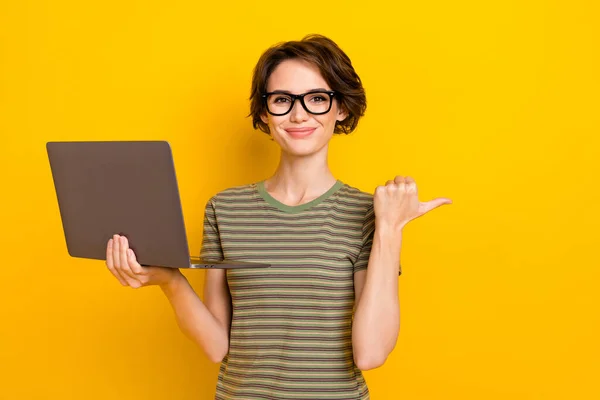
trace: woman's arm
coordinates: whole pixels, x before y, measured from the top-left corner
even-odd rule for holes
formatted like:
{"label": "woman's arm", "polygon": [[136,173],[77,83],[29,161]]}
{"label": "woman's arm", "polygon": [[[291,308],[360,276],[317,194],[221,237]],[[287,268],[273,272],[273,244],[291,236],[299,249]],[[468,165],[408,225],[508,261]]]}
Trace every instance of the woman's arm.
{"label": "woman's arm", "polygon": [[375,228],[372,248],[367,269],[355,273],[354,277],[356,310],[353,323],[352,340],[355,365],[362,370],[367,370],[379,367],[383,364],[395,346],[399,332],[400,322],[400,311],[398,297],[398,276],[400,260],[401,234],[382,228]]}
{"label": "woman's arm", "polygon": [[107,245],[107,267],[123,285],[138,288],[145,286],[157,285],[162,289],[174,310],[177,322],[180,328],[185,335],[198,344],[211,361],[220,362],[228,352],[229,346],[229,328],[231,320],[231,300],[226,280],[225,269],[206,270],[206,274],[203,303],[185,277],[178,269],[159,267],[143,267],[137,262],[135,254],[129,247],[127,238],[115,235]]}
{"label": "woman's arm", "polygon": [[221,362],[228,352],[229,348],[229,331],[231,320],[231,300],[226,281],[225,270],[221,269],[206,270],[204,293],[204,303],[197,295],[183,274],[180,274],[168,284],[160,286],[174,310],[178,326],[185,335],[199,345],[209,359],[213,362]]}
{"label": "woman's arm", "polygon": [[416,183],[413,178],[397,176],[382,186],[377,187],[373,200],[375,226],[367,270],[357,271],[355,275],[355,295],[356,309],[353,323],[352,340],[355,363],[360,370],[375,369],[383,364],[394,347],[399,333],[400,319],[398,292],[398,276],[400,265],[400,252],[402,240],[402,232],[407,223],[442,205],[453,203],[449,198],[439,198],[426,202],[419,202]]}
{"label": "woman's arm", "polygon": [[[169,300],[175,312],[178,325],[184,334],[198,344],[211,361],[219,362],[225,357],[229,350],[229,335],[231,320],[231,298],[224,269],[208,269],[205,274],[204,297],[203,303],[182,274],[172,285],[163,286],[163,291]],[[223,260],[223,254],[217,221],[216,197],[212,197],[206,204],[203,226],[203,236],[201,252],[201,257],[206,259]]]}

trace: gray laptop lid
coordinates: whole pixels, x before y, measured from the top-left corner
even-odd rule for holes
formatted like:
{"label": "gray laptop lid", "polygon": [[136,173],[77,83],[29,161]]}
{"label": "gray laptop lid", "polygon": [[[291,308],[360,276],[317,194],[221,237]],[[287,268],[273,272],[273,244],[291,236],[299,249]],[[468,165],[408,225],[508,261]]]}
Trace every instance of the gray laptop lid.
{"label": "gray laptop lid", "polygon": [[190,265],[189,251],[174,165],[170,145],[165,141],[109,141],[103,142],[47,142],[47,151],[55,187],[68,253],[74,257],[106,260],[106,243],[115,233],[127,236],[140,264],[186,268]]}

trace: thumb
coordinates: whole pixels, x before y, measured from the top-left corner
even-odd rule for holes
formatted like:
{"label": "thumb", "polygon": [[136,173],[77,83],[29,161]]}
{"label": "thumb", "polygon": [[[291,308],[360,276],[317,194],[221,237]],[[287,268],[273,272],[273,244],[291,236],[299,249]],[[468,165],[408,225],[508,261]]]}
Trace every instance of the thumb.
{"label": "thumb", "polygon": [[422,215],[434,209],[443,205],[450,204],[452,204],[452,200],[447,198],[437,198],[430,201],[425,202],[421,202],[419,205],[419,214]]}

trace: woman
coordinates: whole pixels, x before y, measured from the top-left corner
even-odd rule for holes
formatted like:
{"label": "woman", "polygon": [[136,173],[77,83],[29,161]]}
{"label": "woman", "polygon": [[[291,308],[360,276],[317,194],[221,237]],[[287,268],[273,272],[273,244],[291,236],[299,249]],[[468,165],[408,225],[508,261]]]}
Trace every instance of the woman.
{"label": "woman", "polygon": [[346,54],[331,39],[312,34],[301,41],[286,42],[268,49],[261,57],[254,71],[250,101],[253,125],[271,136],[281,149],[279,165],[273,175],[266,180],[222,191],[211,198],[205,208],[202,257],[209,259],[233,259],[271,263],[272,268],[207,270],[203,302],[178,269],[139,266],[125,238],[115,235],[107,245],[107,266],[122,284],[136,288],[148,285],[159,285],[172,305],[181,330],[201,347],[212,361],[221,363],[216,393],[216,399],[369,399],[369,393],[361,371],[381,366],[395,345],[399,330],[398,279],[400,271],[400,252],[403,227],[410,221],[443,204],[450,204],[444,197],[425,203],[419,203],[415,180],[398,176],[379,187],[370,195],[337,180],[328,167],[328,144],[333,135],[353,132],[366,107],[364,89]]}

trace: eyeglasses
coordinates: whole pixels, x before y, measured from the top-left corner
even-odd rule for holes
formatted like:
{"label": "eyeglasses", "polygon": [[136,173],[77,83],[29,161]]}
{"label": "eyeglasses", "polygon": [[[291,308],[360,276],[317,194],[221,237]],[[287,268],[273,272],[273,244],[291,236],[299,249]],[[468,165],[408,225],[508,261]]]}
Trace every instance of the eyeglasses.
{"label": "eyeglasses", "polygon": [[337,93],[334,91],[326,91],[318,90],[296,95],[279,91],[266,93],[262,95],[269,113],[275,116],[282,116],[288,114],[292,109],[297,99],[299,99],[302,106],[308,113],[318,115],[326,114],[331,110],[333,97]]}

